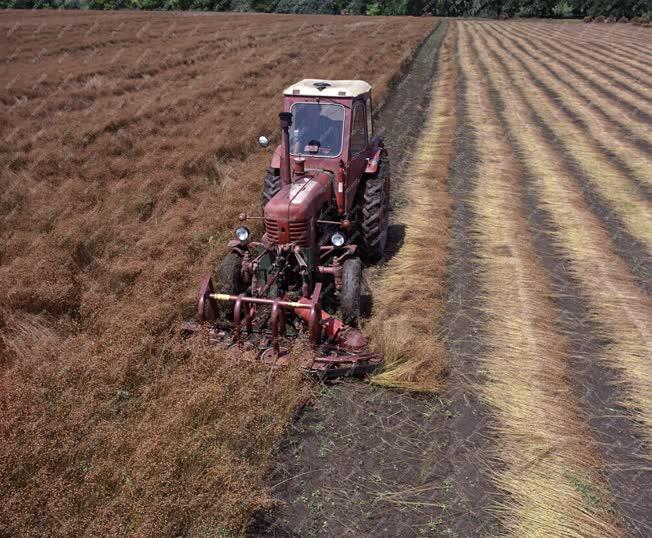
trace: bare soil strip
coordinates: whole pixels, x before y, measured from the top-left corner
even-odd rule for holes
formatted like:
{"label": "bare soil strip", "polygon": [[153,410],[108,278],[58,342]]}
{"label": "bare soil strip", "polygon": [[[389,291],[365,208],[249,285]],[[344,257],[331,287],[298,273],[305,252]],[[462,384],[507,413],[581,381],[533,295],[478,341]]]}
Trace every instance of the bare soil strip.
{"label": "bare soil strip", "polygon": [[[479,167],[476,150],[477,140],[472,122],[467,112],[466,87],[475,83],[457,68],[457,103],[456,108],[457,128],[455,134],[454,156],[448,181],[450,194],[453,198],[453,210],[445,287],[445,300],[441,328],[441,338],[446,347],[449,372],[445,390],[440,397],[450,409],[442,435],[445,449],[441,463],[444,480],[453,485],[456,492],[455,504],[461,517],[469,519],[473,532],[466,534],[463,524],[454,518],[447,521],[452,533],[462,535],[497,535],[503,531],[496,512],[490,511],[500,493],[490,479],[498,463],[491,456],[495,447],[495,440],[492,434],[492,416],[487,405],[480,400],[476,386],[484,381],[484,372],[477,368],[477,359],[486,353],[483,329],[486,320],[481,309],[481,289],[479,283],[479,268],[476,263],[478,244],[470,229],[475,216],[470,202],[478,179]],[[456,23],[455,28],[456,61],[459,65]]]}
{"label": "bare soil strip", "polygon": [[[560,537],[573,528],[578,534],[612,536],[619,534],[610,514],[610,498],[600,475],[601,462],[590,448],[590,432],[582,422],[580,405],[572,395],[568,374],[567,341],[556,329],[555,320],[558,314],[550,298],[550,282],[536,259],[522,205],[519,178],[521,170],[497,118],[485,84],[481,83],[483,75],[475,61],[478,54],[468,46],[469,34],[463,25],[460,52],[462,70],[477,83],[467,88],[468,112],[477,129],[479,158],[482,163],[473,203],[477,219],[472,229],[479,236],[481,277],[484,298],[482,307],[487,316],[486,333],[489,353],[481,360],[488,379],[479,389],[497,416],[497,443],[495,457],[503,462],[503,468],[495,474],[497,483],[507,495],[500,505],[507,531],[516,537],[541,533]],[[578,481],[600,498],[600,507],[588,507],[577,487]]]}

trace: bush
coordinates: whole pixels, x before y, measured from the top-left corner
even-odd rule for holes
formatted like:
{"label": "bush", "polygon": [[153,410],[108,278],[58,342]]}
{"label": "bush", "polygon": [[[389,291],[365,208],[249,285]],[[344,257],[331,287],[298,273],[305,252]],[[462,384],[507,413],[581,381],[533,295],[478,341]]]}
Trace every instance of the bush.
{"label": "bush", "polygon": [[613,16],[610,16],[606,19],[606,23],[612,24],[617,22],[617,18]]}
{"label": "bush", "polygon": [[589,23],[593,22],[593,17],[589,16],[585,16],[583,20],[584,23]]}
{"label": "bush", "polygon": [[598,23],[604,23],[605,21],[605,17],[601,15],[594,18],[593,22]]}
{"label": "bush", "polygon": [[510,18],[510,16],[506,11],[505,13],[504,11],[500,13],[498,17],[499,20],[506,20]]}
{"label": "bush", "polygon": [[378,16],[382,14],[382,8],[380,4],[378,3],[373,3],[369,5],[368,5],[366,9],[366,15],[369,16]]}
{"label": "bush", "polygon": [[618,20],[618,23],[628,23],[629,21],[629,19],[627,17],[623,16]]}

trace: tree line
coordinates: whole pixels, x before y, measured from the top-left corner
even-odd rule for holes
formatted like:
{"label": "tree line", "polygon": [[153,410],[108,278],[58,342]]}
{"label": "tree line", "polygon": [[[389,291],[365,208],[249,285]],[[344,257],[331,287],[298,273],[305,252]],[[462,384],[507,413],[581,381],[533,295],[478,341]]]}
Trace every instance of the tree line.
{"label": "tree line", "polygon": [[0,0],[0,7],[7,8],[120,9],[226,11],[310,14],[373,15],[398,15],[419,16],[423,15],[446,16],[507,17],[575,18],[588,16],[627,17],[650,15],[652,0]]}

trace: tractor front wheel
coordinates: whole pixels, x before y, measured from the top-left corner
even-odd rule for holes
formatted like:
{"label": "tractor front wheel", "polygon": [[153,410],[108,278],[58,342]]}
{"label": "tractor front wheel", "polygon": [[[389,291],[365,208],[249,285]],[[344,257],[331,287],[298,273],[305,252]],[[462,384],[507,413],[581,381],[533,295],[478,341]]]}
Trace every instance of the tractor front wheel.
{"label": "tractor front wheel", "polygon": [[218,271],[220,283],[221,292],[231,295],[238,295],[244,292],[246,287],[242,277],[242,259],[236,252],[230,252],[223,259]]}
{"label": "tractor front wheel", "polygon": [[377,262],[382,259],[387,241],[390,204],[390,178],[389,161],[385,158],[380,163],[377,173],[366,180],[364,187],[362,206],[362,220],[361,224],[362,238],[362,250],[365,258],[370,262]]}
{"label": "tractor front wheel", "polygon": [[359,258],[352,258],[344,261],[342,273],[342,284],[340,292],[340,308],[342,315],[342,321],[347,325],[356,326],[360,313],[361,294],[362,264]]}

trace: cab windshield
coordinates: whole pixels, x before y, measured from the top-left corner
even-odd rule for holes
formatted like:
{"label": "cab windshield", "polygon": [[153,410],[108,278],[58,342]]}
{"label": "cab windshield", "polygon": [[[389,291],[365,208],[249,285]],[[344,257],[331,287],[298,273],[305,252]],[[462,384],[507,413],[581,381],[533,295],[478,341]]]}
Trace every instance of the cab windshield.
{"label": "cab windshield", "polygon": [[291,154],[295,155],[333,157],[340,155],[342,148],[344,117],[344,106],[336,104],[304,103],[294,103],[291,108],[292,118],[292,126],[289,133]]}

